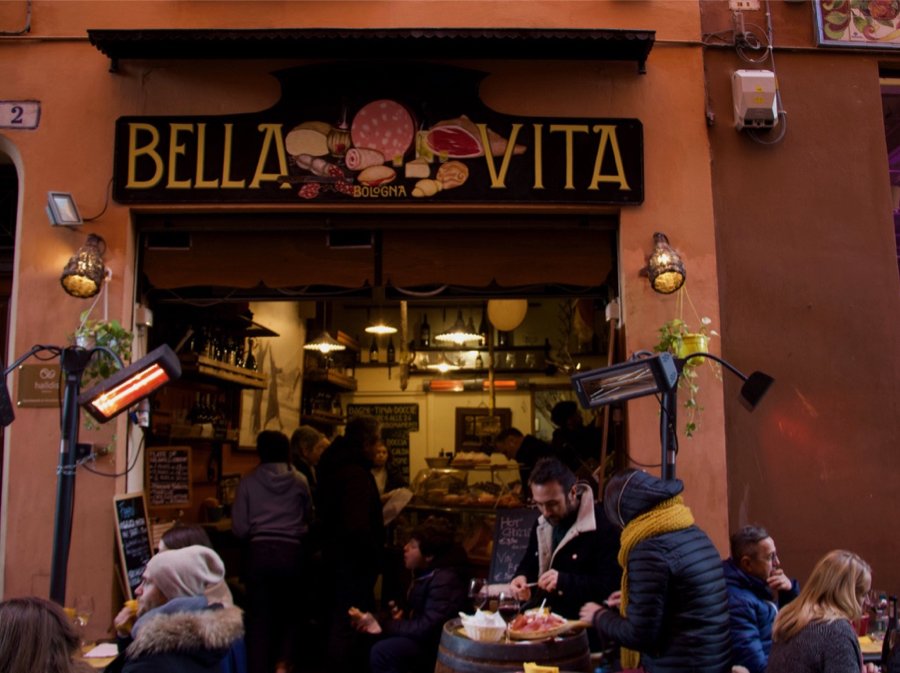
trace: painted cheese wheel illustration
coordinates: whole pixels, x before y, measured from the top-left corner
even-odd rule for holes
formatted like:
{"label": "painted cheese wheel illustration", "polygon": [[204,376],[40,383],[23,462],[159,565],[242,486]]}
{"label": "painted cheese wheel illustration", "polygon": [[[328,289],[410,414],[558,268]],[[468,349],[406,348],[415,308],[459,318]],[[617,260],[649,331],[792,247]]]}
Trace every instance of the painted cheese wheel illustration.
{"label": "painted cheese wheel illustration", "polygon": [[412,117],[405,107],[392,100],[383,99],[374,101],[363,106],[355,116],[351,125],[351,136],[354,147],[376,150],[382,154],[387,161],[392,161],[404,155],[412,144],[415,132],[415,125]]}

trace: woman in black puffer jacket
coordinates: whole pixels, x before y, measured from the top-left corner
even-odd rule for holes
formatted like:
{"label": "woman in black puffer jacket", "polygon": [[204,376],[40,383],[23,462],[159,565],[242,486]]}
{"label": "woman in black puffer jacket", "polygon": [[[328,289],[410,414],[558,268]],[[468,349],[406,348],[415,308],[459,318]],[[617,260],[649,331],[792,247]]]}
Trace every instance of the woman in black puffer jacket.
{"label": "woman in black puffer jacket", "polygon": [[682,482],[678,480],[663,481],[644,472],[628,470],[614,476],[607,485],[603,504],[609,520],[624,528],[619,560],[624,570],[621,597],[614,593],[608,601],[610,609],[590,602],[582,608],[581,618],[592,622],[600,636],[622,644],[623,668],[635,667],[638,653],[641,666],[649,673],[725,673],[730,670],[730,653],[727,593],[719,554],[705,533],[694,524],[690,510],[681,503]]}

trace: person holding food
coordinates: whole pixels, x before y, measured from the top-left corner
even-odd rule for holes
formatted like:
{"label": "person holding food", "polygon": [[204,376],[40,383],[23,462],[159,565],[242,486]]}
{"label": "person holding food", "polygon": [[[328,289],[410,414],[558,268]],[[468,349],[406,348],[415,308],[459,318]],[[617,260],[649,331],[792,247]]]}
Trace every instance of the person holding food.
{"label": "person holding food", "polygon": [[466,607],[468,602],[468,560],[464,549],[456,542],[453,527],[446,519],[432,516],[414,529],[404,549],[404,566],[414,574],[404,608],[393,606],[391,614],[378,618],[353,606],[348,612],[355,629],[378,637],[371,649],[369,659],[371,673],[417,673],[434,670],[438,646],[444,623]]}
{"label": "person holding food", "polygon": [[718,551],[704,531],[695,525],[693,515],[680,496],[684,486],[680,479],[662,480],[645,472],[629,469],[616,474],[608,482],[603,503],[608,518],[623,529],[618,559],[623,569],[621,590],[610,595],[605,602],[587,602],[580,611],[581,620],[590,623],[603,639],[621,644],[621,667],[626,670],[641,667],[648,673],[726,673],[731,670],[731,656],[727,589]]}
{"label": "person holding food", "polygon": [[537,462],[528,479],[534,504],[542,513],[532,528],[527,549],[509,585],[520,600],[538,603],[545,599],[553,611],[566,618],[578,619],[579,610],[587,598],[600,600],[619,587],[621,572],[616,560],[619,549],[619,533],[610,523],[601,506],[594,503],[592,489],[586,484],[577,481],[574,473],[557,458],[547,457]]}

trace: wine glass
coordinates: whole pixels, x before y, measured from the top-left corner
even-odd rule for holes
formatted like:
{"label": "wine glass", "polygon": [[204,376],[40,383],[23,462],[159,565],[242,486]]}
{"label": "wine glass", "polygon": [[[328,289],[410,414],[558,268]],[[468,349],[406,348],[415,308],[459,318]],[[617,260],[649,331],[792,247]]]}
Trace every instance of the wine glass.
{"label": "wine glass", "polygon": [[483,609],[488,600],[487,583],[486,579],[482,578],[472,578],[469,585],[468,596],[476,609]]}
{"label": "wine glass", "polygon": [[74,606],[75,612],[75,623],[81,630],[82,635],[81,646],[83,647],[88,643],[84,637],[84,630],[89,622],[94,610],[94,602],[92,597],[88,595],[80,595],[75,598]]}
{"label": "wine glass", "polygon": [[509,643],[509,624],[515,618],[519,612],[520,605],[519,601],[514,594],[507,592],[500,592],[498,599],[498,612],[506,623],[506,642]]}

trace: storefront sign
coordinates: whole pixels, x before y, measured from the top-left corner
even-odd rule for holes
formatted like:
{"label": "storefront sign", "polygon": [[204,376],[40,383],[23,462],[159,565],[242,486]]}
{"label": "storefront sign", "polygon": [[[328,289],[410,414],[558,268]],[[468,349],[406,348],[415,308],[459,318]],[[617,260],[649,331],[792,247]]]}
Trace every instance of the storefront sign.
{"label": "storefront sign", "polygon": [[56,364],[29,364],[19,366],[17,401],[17,407],[58,407],[60,403],[60,366]]}
{"label": "storefront sign", "polygon": [[[282,84],[282,99],[264,112],[225,116],[179,117],[121,117],[116,124],[114,182],[114,198],[121,203],[463,203],[535,203],[638,204],[643,202],[643,127],[638,119],[605,118],[533,117],[498,113],[484,105],[479,96],[479,83],[485,73],[434,64],[336,63],[306,66],[276,73]],[[536,88],[530,95],[540,98],[546,94]]]}

